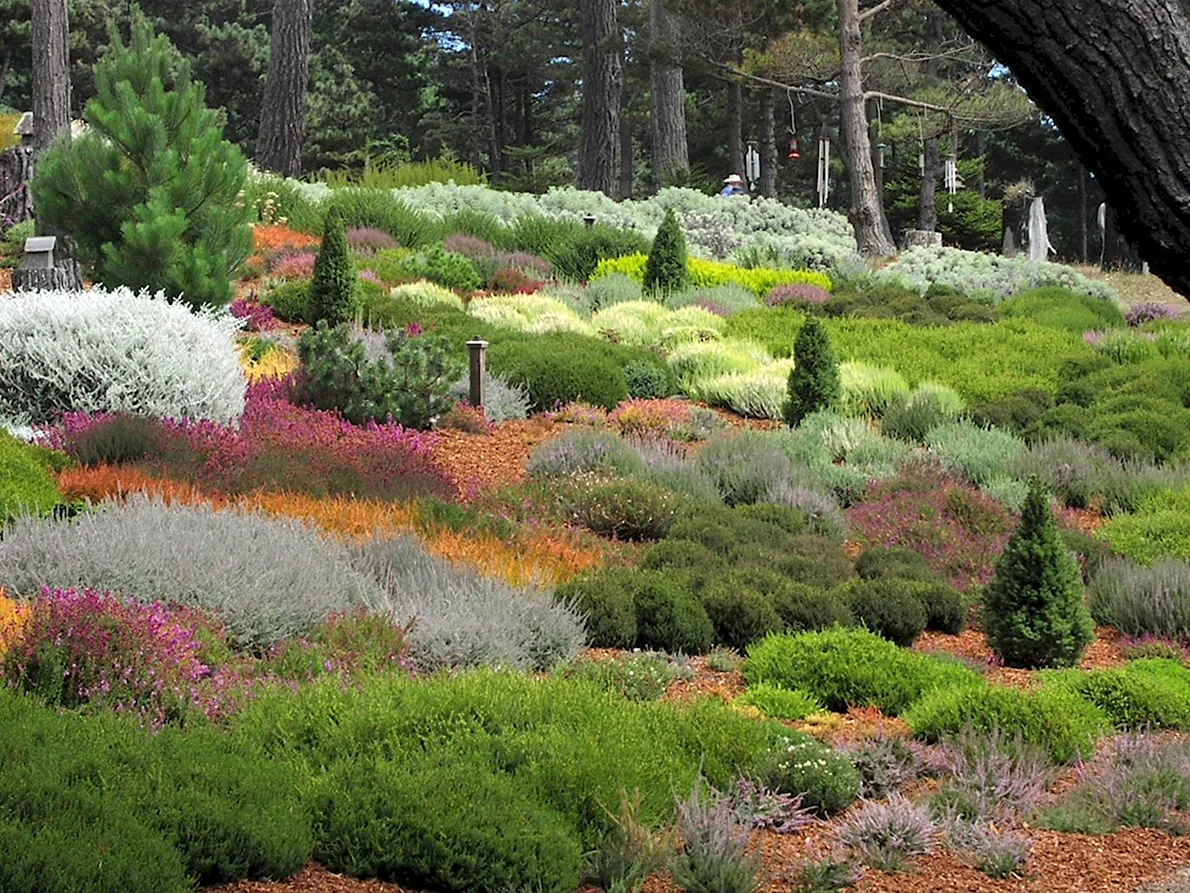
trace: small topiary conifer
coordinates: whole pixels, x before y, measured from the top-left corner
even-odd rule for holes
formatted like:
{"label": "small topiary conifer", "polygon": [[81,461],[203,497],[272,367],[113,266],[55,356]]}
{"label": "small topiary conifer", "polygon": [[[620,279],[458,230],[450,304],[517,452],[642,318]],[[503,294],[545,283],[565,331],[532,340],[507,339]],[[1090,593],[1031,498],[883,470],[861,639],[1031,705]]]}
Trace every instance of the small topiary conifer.
{"label": "small topiary conifer", "polygon": [[1094,636],[1093,622],[1085,603],[1081,575],[1077,562],[1066,547],[1054,521],[1047,498],[1038,482],[1033,479],[1023,510],[1021,521],[996,563],[996,575],[984,592],[984,626],[990,644],[1007,666],[1025,668],[1074,666]]}
{"label": "small topiary conifer", "polygon": [[810,317],[801,329],[795,341],[794,350],[795,367],[788,380],[788,391],[789,399],[785,409],[786,422],[793,428],[804,418],[815,411],[833,408],[839,401],[842,393],[839,369],[826,330],[818,319]]}
{"label": "small topiary conifer", "polygon": [[688,255],[685,237],[672,208],[666,211],[666,215],[657,232],[649,252],[646,265],[644,286],[645,290],[671,292],[680,290],[689,284]]}
{"label": "small topiary conifer", "polygon": [[322,244],[316,259],[311,287],[311,314],[315,323],[326,322],[333,326],[349,321],[354,315],[357,278],[348,250],[344,217],[340,210],[333,208],[327,213]]}

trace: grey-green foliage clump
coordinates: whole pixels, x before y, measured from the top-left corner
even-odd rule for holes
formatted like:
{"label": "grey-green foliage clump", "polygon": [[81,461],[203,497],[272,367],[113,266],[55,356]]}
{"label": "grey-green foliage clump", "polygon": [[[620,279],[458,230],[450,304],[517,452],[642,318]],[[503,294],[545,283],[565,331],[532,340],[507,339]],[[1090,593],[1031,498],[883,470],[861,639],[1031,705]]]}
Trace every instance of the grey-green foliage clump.
{"label": "grey-green foliage clump", "polygon": [[669,209],[658,230],[647,258],[644,283],[645,289],[649,291],[671,292],[680,290],[689,284],[688,255],[685,237],[672,209]]}
{"label": "grey-green foliage clump", "polygon": [[311,314],[313,322],[325,322],[336,325],[350,321],[354,317],[356,298],[357,278],[349,252],[343,213],[338,208],[331,208],[326,217],[322,243],[316,259],[311,289]]}
{"label": "grey-green foliage clump", "polygon": [[167,505],[156,499],[135,496],[124,505],[108,503],[68,521],[24,520],[7,529],[0,543],[0,587],[30,597],[44,587],[122,590],[139,600],[173,602],[210,612],[226,624],[231,645],[242,648],[264,648],[284,638],[302,635],[333,612],[357,605],[374,608],[385,604],[385,594],[375,580],[353,567],[346,552],[300,523],[237,510],[215,510],[208,506]]}
{"label": "grey-green foliage clump", "polygon": [[839,368],[826,329],[816,317],[810,317],[798,333],[794,346],[795,369],[790,373],[788,384],[789,400],[785,410],[786,422],[793,428],[810,413],[834,408],[843,396]]}
{"label": "grey-green foliage clump", "polygon": [[582,616],[568,604],[555,601],[550,590],[533,588],[520,590],[447,563],[430,555],[410,537],[375,541],[357,549],[357,565],[368,570],[384,587],[383,610],[403,625],[411,625],[408,640],[413,662],[424,670],[485,665],[542,670],[574,658],[585,643]]}
{"label": "grey-green foliage clump", "polygon": [[1085,603],[1080,568],[1061,537],[1040,484],[1034,480],[1024,505],[1021,521],[996,563],[996,575],[984,592],[984,623],[989,642],[1008,666],[1028,668],[1071,666],[1077,664],[1084,650],[1094,637],[1093,621]]}
{"label": "grey-green foliage clump", "polygon": [[42,155],[31,189],[43,224],[75,238],[81,259],[104,285],[161,290],[194,306],[227,304],[232,296],[232,277],[252,249],[247,210],[237,196],[244,187],[247,167],[240,150],[223,138],[216,112],[205,107],[205,87],[191,79],[189,63],[137,12],[133,16],[131,41],[126,45],[113,25],[110,46],[94,69],[96,94],[84,109],[89,130],[77,139],[58,143]]}

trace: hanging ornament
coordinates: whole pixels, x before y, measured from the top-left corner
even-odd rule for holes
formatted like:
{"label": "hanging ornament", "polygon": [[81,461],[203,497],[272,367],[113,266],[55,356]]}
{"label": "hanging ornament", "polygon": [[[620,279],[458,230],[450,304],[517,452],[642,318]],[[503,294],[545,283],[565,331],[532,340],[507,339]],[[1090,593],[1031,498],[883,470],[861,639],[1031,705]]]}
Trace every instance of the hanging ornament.
{"label": "hanging ornament", "polygon": [[787,99],[789,103],[791,119],[790,132],[791,135],[788,159],[796,161],[801,158],[798,143],[794,101],[792,92],[787,90]]}
{"label": "hanging ornament", "polygon": [[788,156],[788,160],[797,160],[801,157],[799,152],[798,139],[795,137],[790,139],[790,146]]}

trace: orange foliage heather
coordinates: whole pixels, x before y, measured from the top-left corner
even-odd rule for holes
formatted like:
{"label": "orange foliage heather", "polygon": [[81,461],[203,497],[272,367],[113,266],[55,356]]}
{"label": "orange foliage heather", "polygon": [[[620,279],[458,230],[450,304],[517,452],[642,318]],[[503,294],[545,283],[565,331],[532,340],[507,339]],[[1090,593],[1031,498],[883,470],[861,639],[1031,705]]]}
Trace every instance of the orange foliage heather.
{"label": "orange foliage heather", "polygon": [[489,534],[472,537],[450,531],[434,533],[428,543],[429,550],[439,557],[474,568],[485,576],[501,579],[511,585],[522,586],[531,584],[558,585],[567,582],[586,570],[598,567],[604,562],[599,550],[574,545],[561,539],[539,535],[511,544]]}
{"label": "orange foliage heather", "polygon": [[203,493],[190,484],[151,476],[132,467],[102,465],[98,466],[66,469],[58,474],[59,489],[67,500],[83,499],[98,502],[111,497],[120,497],[135,493],[144,493],[160,497],[167,503],[177,502],[189,505],[204,501],[221,504],[225,501]]}
{"label": "orange foliage heather", "polygon": [[270,516],[293,518],[309,522],[324,531],[360,541],[376,536],[387,536],[413,530],[416,512],[412,505],[377,502],[340,497],[318,498],[298,494],[259,492],[242,498],[237,504],[262,511]]}
{"label": "orange foliage heather", "polygon": [[4,589],[0,588],[0,659],[7,650],[18,638],[28,619],[28,606],[7,596]]}
{"label": "orange foliage heather", "polygon": [[320,244],[320,239],[311,235],[294,231],[285,226],[273,225],[258,225],[253,227],[253,233],[254,251],[261,253],[273,252],[285,248],[304,248]]}

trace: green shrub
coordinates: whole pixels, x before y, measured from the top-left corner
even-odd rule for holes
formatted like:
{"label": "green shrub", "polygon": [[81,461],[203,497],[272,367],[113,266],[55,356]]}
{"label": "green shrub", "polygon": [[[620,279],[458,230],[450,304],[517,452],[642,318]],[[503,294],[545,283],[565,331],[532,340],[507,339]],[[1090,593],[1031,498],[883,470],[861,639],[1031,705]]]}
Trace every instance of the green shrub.
{"label": "green shrub", "polygon": [[583,614],[589,642],[593,647],[632,648],[636,646],[638,635],[635,600],[635,571],[623,568],[607,568],[575,579],[557,588],[554,595],[558,600],[572,605]]}
{"label": "green shrub", "polygon": [[773,604],[785,625],[792,632],[829,629],[833,626],[852,626],[856,622],[847,603],[835,592],[798,582],[790,582],[772,594]]}
{"label": "green shrub", "polygon": [[668,208],[651,246],[645,268],[644,283],[645,289],[651,291],[670,292],[679,291],[689,284],[686,241],[673,209]]}
{"label": "green shrub", "polygon": [[735,699],[736,704],[755,707],[768,717],[788,721],[798,721],[813,713],[822,711],[823,707],[816,699],[802,691],[790,690],[768,683],[761,682],[749,687],[744,693]]}
{"label": "green shrub", "polygon": [[633,595],[635,604],[639,647],[695,654],[708,651],[714,642],[714,627],[706,611],[684,580],[659,572],[637,572]]}
{"label": "green shrub", "polygon": [[139,13],[133,18],[130,42],[126,44],[112,24],[109,49],[94,68],[95,94],[84,110],[89,130],[75,140],[61,141],[41,156],[31,188],[41,222],[57,232],[70,233],[77,241],[80,259],[91,269],[90,277],[110,288],[122,285],[135,289],[162,290],[194,307],[228,304],[233,294],[232,279],[252,249],[248,212],[236,194],[245,186],[247,167],[240,150],[222,137],[217,111],[205,107],[205,88],[191,79],[190,64]]}
{"label": "green shrub", "polygon": [[810,413],[834,408],[841,398],[842,392],[838,365],[827,333],[818,320],[810,318],[800,330],[794,344],[795,369],[790,373],[788,384],[789,401],[786,410],[785,421],[794,428]]}
{"label": "green shrub", "polygon": [[579,660],[567,670],[567,677],[591,680],[602,689],[622,696],[630,700],[657,701],[663,696],[670,683],[679,678],[688,678],[693,671],[662,654],[635,651],[616,657]]}
{"label": "green shrub", "polygon": [[1073,692],[1097,707],[1106,715],[1113,726],[1120,729],[1184,729],[1190,726],[1190,702],[1186,698],[1187,692],[1175,686],[1163,685],[1159,679],[1144,673],[1133,672],[1130,667],[1086,671],[1080,670],[1051,671],[1045,675],[1046,683]]}
{"label": "green shrub", "polygon": [[473,291],[481,286],[482,280],[473,263],[462,255],[449,252],[438,246],[433,246],[405,259],[402,265],[411,276],[428,280],[444,287],[464,291]]}
{"label": "green shrub", "polygon": [[374,228],[384,231],[394,238],[401,247],[415,251],[442,239],[444,234],[440,225],[426,215],[414,210],[395,198],[390,189],[343,188],[336,189],[330,198],[323,203],[327,212],[336,211],[342,214],[347,228]]}
{"label": "green shrub", "polygon": [[535,411],[549,411],[560,405],[580,401],[611,409],[627,398],[628,388],[623,369],[613,361],[597,350],[565,350],[551,338],[530,341],[504,341],[495,344],[488,350],[488,362],[492,371],[510,384],[524,386],[529,393],[532,407]]}
{"label": "green shrub", "polygon": [[757,773],[764,784],[771,789],[803,797],[802,804],[812,808],[821,815],[828,816],[841,811],[859,798],[861,776],[850,758],[805,735],[789,732],[779,738],[770,756]]}
{"label": "green shrub", "polygon": [[649,541],[663,539],[676,521],[682,500],[663,487],[643,480],[606,479],[597,475],[579,475],[557,484],[554,496],[562,513],[568,522],[613,539],[632,541]]}
{"label": "green shrub", "polygon": [[28,515],[35,516],[49,514],[62,499],[55,480],[46,467],[30,449],[5,431],[0,430],[0,527],[19,516]]}
{"label": "green shrub", "polygon": [[928,615],[921,600],[898,581],[873,581],[853,582],[842,587],[841,591],[858,625],[885,638],[902,647],[910,646],[926,628]]}
{"label": "green shrub", "polygon": [[1021,521],[997,560],[995,576],[983,593],[983,623],[990,644],[1009,666],[1030,668],[1075,665],[1094,636],[1093,622],[1085,604],[1080,569],[1062,541],[1041,486],[1034,480],[1023,510]]}
{"label": "green shrub", "polygon": [[658,544],[645,553],[639,565],[642,570],[659,570],[668,569],[699,574],[708,574],[716,568],[720,560],[711,550],[697,542],[680,539],[670,538]]}
{"label": "green shrub", "polygon": [[902,715],[917,737],[933,742],[968,729],[985,732],[996,730],[1003,734],[1020,736],[1024,741],[1044,747],[1054,760],[1065,763],[1092,754],[1098,736],[1106,726],[1106,718],[1100,710],[1073,693],[1052,688],[1044,688],[1034,692],[995,686],[942,689],[928,695]]}
{"label": "green shrub", "polygon": [[1023,441],[1016,437],[1003,431],[981,428],[969,422],[948,422],[928,432],[924,441],[932,453],[939,457],[944,467],[958,470],[968,481],[979,486],[986,486],[997,478],[1006,476],[1025,448]]}
{"label": "green shrub", "polygon": [[966,689],[982,685],[981,677],[961,665],[901,649],[891,642],[865,630],[830,629],[793,635],[772,635],[749,647],[743,674],[749,683],[768,682],[789,689],[800,689],[820,700],[830,709],[843,712],[850,706],[876,706],[889,715],[898,715],[931,689],[956,687]]}
{"label": "green shrub", "polygon": [[968,605],[962,594],[945,582],[904,581],[899,584],[920,600],[927,613],[927,621],[926,628],[958,636],[967,626]]}
{"label": "green shrub", "polygon": [[314,275],[310,286],[311,318],[314,323],[326,322],[333,326],[348,322],[354,317],[357,300],[357,278],[347,245],[345,225],[342,214],[333,208],[327,215],[321,244],[315,264]]}
{"label": "green shrub", "polygon": [[640,360],[634,360],[625,365],[624,373],[629,395],[633,397],[649,399],[668,397],[672,392],[671,381],[663,367],[651,362]]}
{"label": "green shrub", "polygon": [[1081,294],[1059,286],[1049,286],[1014,295],[1000,304],[1000,312],[1007,317],[1028,317],[1041,324],[1064,329],[1080,334],[1090,330],[1124,326],[1125,322],[1122,312],[1114,303],[1085,294]]}
{"label": "green shrub", "polygon": [[[462,364],[452,356],[446,339],[428,334],[413,336],[399,329],[384,335],[363,330],[354,333],[345,323],[331,327],[324,323],[304,333],[299,341],[299,353],[304,369],[297,386],[297,400],[324,410],[335,410],[356,425],[393,420],[408,428],[429,429],[434,420],[456,404],[449,390],[462,370]],[[371,351],[365,344],[372,341]]]}
{"label": "green shrub", "polygon": [[1115,551],[1142,565],[1149,565],[1163,558],[1190,558],[1190,488],[1159,491],[1141,499],[1133,513],[1116,515],[1095,532],[1095,536],[1105,542]]}
{"label": "green shrub", "polygon": [[275,316],[282,321],[292,323],[311,323],[313,319],[313,307],[310,281],[301,280],[278,284],[265,291],[261,297],[261,303],[271,308]]}
{"label": "green shrub", "polygon": [[520,888],[562,893],[575,889],[580,877],[581,847],[576,834],[557,813],[526,795],[512,778],[492,773],[490,768],[465,757],[443,757],[436,761],[428,759],[404,766],[380,760],[370,763],[342,763],[326,781],[318,803],[320,818],[318,859],[332,871],[451,891],[482,891],[496,893]]}
{"label": "green shrub", "polygon": [[728,574],[707,582],[699,597],[714,628],[716,643],[737,649],[742,649],[770,632],[780,630],[784,624],[769,595],[749,586],[735,574]]}
{"label": "green shrub", "polygon": [[925,559],[919,552],[903,547],[889,547],[875,546],[867,549],[856,559],[855,567],[858,575],[864,580],[893,579],[933,582],[941,578],[929,567]]}
{"label": "green shrub", "polygon": [[973,405],[970,410],[970,418],[974,424],[987,428],[995,428],[1021,435],[1034,430],[1045,415],[1054,405],[1054,396],[1047,391],[1038,389],[1026,389],[997,399],[985,401]]}

